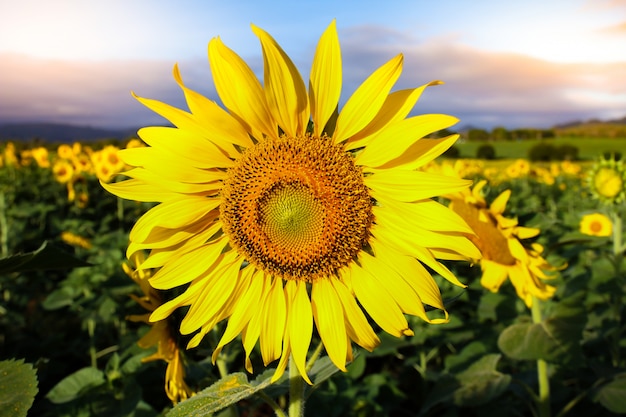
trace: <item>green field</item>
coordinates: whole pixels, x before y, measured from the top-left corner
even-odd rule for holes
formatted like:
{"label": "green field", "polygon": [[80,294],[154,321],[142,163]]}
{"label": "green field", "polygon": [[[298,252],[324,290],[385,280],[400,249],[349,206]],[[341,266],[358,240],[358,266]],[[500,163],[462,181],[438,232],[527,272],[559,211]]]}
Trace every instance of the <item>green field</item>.
{"label": "green field", "polygon": [[579,158],[584,160],[596,158],[604,152],[619,152],[623,155],[626,155],[626,138],[556,138],[557,139],[511,141],[485,142],[481,141],[477,142],[459,141],[455,145],[460,151],[460,157],[465,158],[472,158],[476,157],[476,152],[479,147],[484,144],[491,144],[495,149],[497,158],[528,158],[528,150],[538,143],[549,143],[556,147],[564,145],[571,145],[576,146],[579,150]]}

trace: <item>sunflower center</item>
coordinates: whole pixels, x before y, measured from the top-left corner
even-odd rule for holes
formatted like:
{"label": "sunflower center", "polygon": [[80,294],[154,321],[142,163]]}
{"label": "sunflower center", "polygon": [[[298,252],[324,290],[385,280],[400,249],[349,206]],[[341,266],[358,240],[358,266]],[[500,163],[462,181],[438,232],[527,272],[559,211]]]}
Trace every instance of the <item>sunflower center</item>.
{"label": "sunflower center", "polygon": [[323,231],[325,212],[321,203],[315,196],[308,187],[298,182],[288,184],[279,183],[267,191],[265,196],[260,199],[259,209],[261,229],[272,243],[286,252],[299,251],[305,250],[319,239]]}
{"label": "sunflower center", "polygon": [[326,137],[307,136],[293,138],[267,139],[246,150],[229,171],[223,187],[220,214],[224,232],[229,238],[233,246],[251,263],[268,273],[287,279],[301,279],[309,281],[330,275],[349,263],[367,242],[373,218],[371,197],[364,184],[361,170],[353,163],[353,157]]}
{"label": "sunflower center", "polygon": [[602,231],[603,230],[603,226],[601,222],[597,221],[592,221],[589,227],[592,233],[598,233]]}

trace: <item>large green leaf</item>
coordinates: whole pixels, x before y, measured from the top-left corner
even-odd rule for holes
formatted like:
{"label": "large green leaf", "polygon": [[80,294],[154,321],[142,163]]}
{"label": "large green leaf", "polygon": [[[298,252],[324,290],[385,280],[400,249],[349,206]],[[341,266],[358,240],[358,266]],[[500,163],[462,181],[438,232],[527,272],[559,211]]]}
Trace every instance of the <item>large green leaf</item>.
{"label": "large green leaf", "polygon": [[610,382],[602,386],[598,389],[593,397],[594,401],[599,402],[606,408],[612,412],[622,414],[626,414],[626,401],[624,400],[626,397],[626,374],[620,374]]}
{"label": "large green leaf", "polygon": [[503,330],[498,339],[498,345],[501,351],[509,357],[520,360],[533,360],[542,359],[550,362],[565,363],[574,363],[579,360],[582,354],[580,343],[582,336],[582,330],[586,321],[585,313],[582,307],[582,294],[576,294],[570,298],[561,300],[554,308],[549,317],[540,323],[516,323]]}
{"label": "large green leaf", "polygon": [[104,373],[100,370],[90,367],[85,367],[66,377],[50,390],[46,396],[51,402],[59,404],[71,401],[79,397],[79,396],[92,388],[99,386],[105,383]]}
{"label": "large green leaf", "polygon": [[499,354],[488,354],[478,360],[465,370],[456,376],[461,386],[454,391],[453,398],[456,405],[463,406],[476,406],[488,403],[503,393],[509,387],[511,380],[511,376],[500,372],[496,370],[497,364],[501,357]]}
{"label": "large green leaf", "polygon": [[91,264],[76,258],[72,255],[53,245],[46,241],[37,250],[27,253],[14,255],[0,259],[0,274],[38,270],[62,269],[79,267],[90,266]]}
{"label": "large green leaf", "polygon": [[263,373],[255,381],[249,382],[246,373],[237,372],[229,375],[221,379],[209,387],[201,391],[192,397],[178,404],[168,413],[168,417],[208,416],[217,411],[236,403],[241,400],[247,398],[270,385],[271,373]]}
{"label": "large green leaf", "polygon": [[25,364],[23,360],[12,360],[0,361],[0,417],[17,417],[26,416],[29,409],[33,405],[34,398],[38,391],[38,384],[36,374],[31,364]]}

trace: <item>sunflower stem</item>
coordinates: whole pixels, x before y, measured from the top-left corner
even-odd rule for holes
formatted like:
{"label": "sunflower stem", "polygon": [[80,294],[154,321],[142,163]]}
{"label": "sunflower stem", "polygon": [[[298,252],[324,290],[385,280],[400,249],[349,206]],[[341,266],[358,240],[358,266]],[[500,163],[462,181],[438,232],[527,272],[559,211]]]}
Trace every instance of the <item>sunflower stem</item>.
{"label": "sunflower stem", "polygon": [[[550,396],[550,388],[548,372],[548,366],[546,361],[542,359],[537,359],[537,370],[539,391],[537,400],[538,412],[539,417],[551,417]],[[541,309],[540,301],[537,297],[533,297],[531,311],[533,323],[537,324],[542,322],[543,319]]]}
{"label": "sunflower stem", "polygon": [[304,414],[304,381],[297,368],[293,359],[293,356],[290,356],[289,363],[289,407],[288,409],[289,417],[302,417]]}
{"label": "sunflower stem", "polygon": [[[621,277],[621,266],[623,258],[622,229],[622,220],[618,209],[613,208],[612,212],[613,232],[612,231],[614,265],[616,277]],[[616,330],[613,336],[613,349],[612,360],[613,366],[618,367],[621,361],[620,349],[621,335],[621,326],[622,294],[618,294],[615,296],[611,296],[612,302],[611,302],[613,311],[617,322]]]}
{"label": "sunflower stem", "polygon": [[6,213],[6,203],[5,196],[4,192],[0,192],[0,255],[3,259],[8,256],[8,223]]}

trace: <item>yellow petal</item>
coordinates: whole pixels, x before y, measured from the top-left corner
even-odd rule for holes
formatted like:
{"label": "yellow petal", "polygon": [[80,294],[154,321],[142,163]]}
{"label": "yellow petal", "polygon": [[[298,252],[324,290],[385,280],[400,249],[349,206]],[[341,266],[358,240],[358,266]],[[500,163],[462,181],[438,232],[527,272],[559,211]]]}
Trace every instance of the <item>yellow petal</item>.
{"label": "yellow petal", "polygon": [[224,177],[224,172],[206,172],[207,179],[214,178],[213,182],[202,183],[198,184],[188,183],[166,179],[153,172],[148,169],[140,168],[135,168],[122,173],[124,175],[144,182],[149,184],[153,184],[159,186],[172,192],[186,194],[196,194],[205,196],[208,195],[216,194],[215,190],[220,189],[222,184],[214,182]]}
{"label": "yellow petal", "polygon": [[453,145],[459,138],[459,134],[455,134],[439,139],[423,138],[413,143],[407,150],[397,157],[380,166],[383,169],[389,169],[394,168],[399,169],[412,170],[420,168],[441,155]]}
{"label": "yellow petal", "polygon": [[[203,124],[192,114],[157,100],[149,99],[140,97],[132,93],[132,96],[145,106],[170,121],[176,127],[185,132],[197,134],[210,141],[214,137],[215,133],[210,128],[210,127]],[[234,147],[232,145],[226,148],[220,148],[229,155],[234,155],[237,153]]]}
{"label": "yellow petal", "polygon": [[339,115],[335,131],[333,137],[335,143],[340,143],[362,130],[373,120],[385,101],[389,92],[401,73],[402,67],[403,57],[401,53],[380,67],[365,80],[348,100]]}
{"label": "yellow petal", "polygon": [[397,200],[405,202],[412,202],[459,191],[468,188],[472,183],[472,181],[443,175],[419,171],[394,170],[375,170],[373,174],[364,177],[364,182],[372,191],[372,195],[375,199],[379,195],[382,197],[386,195]]}
{"label": "yellow petal", "polygon": [[391,161],[403,154],[410,146],[425,136],[436,131],[449,127],[457,123],[458,119],[451,116],[440,114],[429,114],[425,115],[421,115],[402,120],[386,127],[368,141],[363,151],[356,157],[356,164],[372,167],[378,167]]}
{"label": "yellow petal", "polygon": [[132,179],[127,180],[116,183],[105,183],[100,181],[101,186],[111,193],[124,199],[146,202],[163,202],[177,197],[177,194],[152,184],[148,184],[143,181]]}
{"label": "yellow petal", "polygon": [[177,199],[163,202],[147,211],[135,224],[130,233],[130,240],[138,242],[143,242],[155,227],[174,229],[186,227],[206,216],[209,212],[219,207],[221,200],[216,198],[213,199],[201,197],[185,196],[181,196]]}
{"label": "yellow petal", "polygon": [[501,286],[506,280],[509,274],[510,266],[503,265],[484,259],[481,262],[482,275],[481,280],[481,285],[492,292],[497,292]]}
{"label": "yellow petal", "polygon": [[361,131],[349,138],[346,144],[346,149],[355,149],[366,145],[370,141],[371,137],[388,125],[398,122],[406,117],[413,108],[426,87],[443,84],[441,81],[433,81],[429,83],[413,89],[407,89],[394,92],[388,95],[382,107],[370,124],[369,124]]}
{"label": "yellow petal", "polygon": [[403,313],[405,313],[417,316],[428,322],[433,322],[427,316],[419,295],[403,278],[399,276],[395,270],[391,269],[377,258],[370,255],[362,250],[359,257],[362,267],[370,272],[372,277],[380,288],[385,288],[398,305]]}
{"label": "yellow petal", "polygon": [[323,130],[331,116],[337,108],[342,86],[342,62],[340,46],[338,39],[335,20],[333,20],[321,37],[318,43],[311,70],[309,90],[309,98],[314,131],[314,136],[318,137],[322,136]]}
{"label": "yellow petal", "polygon": [[224,304],[228,301],[237,282],[238,274],[241,264],[241,260],[235,252],[231,251],[221,255],[221,259],[217,262],[205,273],[203,279],[203,289],[193,303],[181,323],[180,328],[181,334],[190,334],[199,328],[204,325],[211,328],[224,317],[219,312],[223,310]]}
{"label": "yellow petal", "polygon": [[491,203],[490,207],[490,211],[495,214],[503,214],[505,209],[506,209],[506,205],[511,194],[511,190],[505,190]]}
{"label": "yellow petal", "polygon": [[264,60],[264,79],[266,99],[271,113],[282,129],[288,136],[293,137],[304,134],[308,125],[309,115],[309,104],[305,85],[297,69],[289,57],[269,34],[256,26],[252,25],[252,29],[261,42]]}
{"label": "yellow petal", "polygon": [[286,316],[286,309],[285,296],[283,290],[282,279],[275,277],[263,306],[263,316],[261,324],[260,343],[261,353],[265,366],[281,356],[282,350],[283,337],[285,332]]}
{"label": "yellow petal", "polygon": [[227,238],[221,238],[194,249],[169,262],[155,273],[150,279],[151,286],[157,289],[170,289],[187,283],[201,276],[217,262],[220,255],[228,242]]}
{"label": "yellow petal", "polygon": [[263,135],[277,138],[278,134],[277,126],[272,120],[261,85],[251,69],[234,51],[224,45],[220,38],[214,38],[209,43],[208,49],[209,53],[209,60],[216,90],[224,106],[231,111],[239,121],[247,127],[254,137],[261,140]]}
{"label": "yellow petal", "polygon": [[521,227],[517,227],[515,231],[518,238],[521,239],[527,239],[535,237],[540,233],[540,229],[536,228],[523,227],[519,226]]}
{"label": "yellow petal", "polygon": [[254,311],[249,323],[242,331],[242,342],[246,355],[245,366],[247,371],[251,373],[253,372],[252,366],[249,357],[260,335],[262,319],[264,314],[263,310],[263,306],[268,298],[270,290],[272,277],[268,274],[262,273],[256,279],[263,279],[263,290],[261,294],[261,297],[258,302],[260,307],[258,310]]}
{"label": "yellow petal", "polygon": [[330,278],[322,278],[312,282],[312,291],[311,298],[312,310],[318,332],[321,338],[330,359],[340,370],[346,371],[345,365],[347,352],[347,337],[342,306],[337,293],[330,282]]}
{"label": "yellow petal", "polygon": [[387,206],[395,215],[397,219],[402,219],[403,224],[405,224],[409,227],[417,226],[421,229],[425,229],[433,231],[452,231],[460,233],[474,234],[473,230],[468,226],[464,219],[452,210],[440,203],[436,201],[428,199],[409,203],[400,202],[386,197],[380,198],[379,203],[383,206]]}
{"label": "yellow petal", "polygon": [[465,287],[448,268],[436,260],[430,251],[416,243],[403,239],[399,239],[394,235],[389,233],[384,229],[380,230],[376,227],[372,229],[372,235],[381,242],[393,248],[399,253],[416,258],[430,268],[447,280],[455,285],[462,287]]}
{"label": "yellow petal", "polygon": [[133,148],[121,150],[119,153],[120,158],[129,165],[141,167],[166,180],[179,182],[194,183],[208,183],[214,180],[215,176],[211,170],[197,168],[192,165],[190,161],[182,158],[172,157],[172,154],[157,148]]}
{"label": "yellow petal", "polygon": [[420,262],[413,257],[409,256],[403,255],[382,244],[376,239],[372,239],[371,243],[375,256],[387,265],[391,269],[395,269],[402,278],[411,286],[425,304],[444,310],[445,310],[439,288],[429,272]]}
{"label": "yellow petal", "polygon": [[306,282],[299,281],[291,280],[286,285],[297,285],[292,301],[290,311],[289,323],[290,343],[292,356],[297,368],[304,379],[310,384],[312,384],[306,372],[306,361],[312,335],[313,327],[313,314],[311,304],[306,287]]}
{"label": "yellow petal", "polygon": [[[148,144],[153,147],[189,161],[190,163],[199,168],[227,168],[233,165],[233,161],[217,146],[194,131],[189,131],[175,128],[156,126],[143,128],[138,131],[138,135]],[[150,148],[136,148],[128,150],[138,153],[142,151],[146,153],[150,153]]]}
{"label": "yellow petal", "polygon": [[186,87],[184,84],[177,65],[175,65],[173,72],[175,80],[183,91],[190,110],[199,123],[207,126],[214,134],[210,140],[224,149],[231,149],[233,143],[246,148],[252,146],[253,144],[245,128],[234,118],[213,101],[198,93]]}
{"label": "yellow petal", "polygon": [[[344,317],[347,333],[354,342],[371,352],[376,347],[380,344],[380,340],[373,330],[363,312],[356,302],[354,297],[344,283],[337,279],[331,278],[330,281],[342,304],[344,313]],[[350,273],[347,267],[345,273]]]}
{"label": "yellow petal", "polygon": [[410,247],[414,244],[426,248],[444,248],[460,254],[464,255],[470,259],[477,259],[481,258],[481,253],[471,241],[466,236],[459,233],[449,232],[435,232],[424,229],[414,224],[408,227],[407,223],[398,221],[398,213],[385,207],[378,206],[374,206],[372,211],[377,221],[376,231],[380,234],[384,234],[396,240],[402,245],[406,247]]}
{"label": "yellow petal", "polygon": [[403,314],[396,302],[385,287],[381,287],[368,271],[353,263],[352,266],[352,281],[356,297],[367,312],[380,327],[388,333],[394,336],[399,337],[406,335],[413,335]]}
{"label": "yellow petal", "polygon": [[[209,223],[207,228],[196,233],[189,233],[185,241],[184,236],[180,236],[183,240],[171,247],[154,242],[144,243],[130,242],[125,255],[129,258],[139,251],[147,249],[150,249],[150,256],[137,269],[144,270],[161,267],[167,263],[178,258],[189,251],[207,243],[212,244],[217,239],[210,239],[221,230],[222,224],[216,219],[212,224],[210,219],[217,214],[213,213],[206,218]],[[195,227],[190,227],[176,232],[181,234],[189,231],[193,231]],[[197,226],[202,227],[204,222],[199,222]],[[147,240],[151,240],[153,235],[148,235]]]}
{"label": "yellow petal", "polygon": [[229,319],[225,330],[212,356],[212,361],[214,365],[217,357],[224,346],[232,341],[235,337],[241,333],[252,317],[254,312],[260,310],[260,301],[264,282],[262,278],[262,272],[253,269],[248,279],[249,284],[246,290],[242,296],[236,300],[232,314]]}

